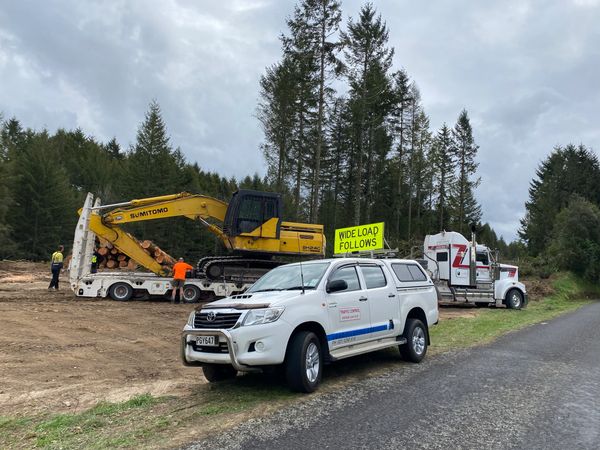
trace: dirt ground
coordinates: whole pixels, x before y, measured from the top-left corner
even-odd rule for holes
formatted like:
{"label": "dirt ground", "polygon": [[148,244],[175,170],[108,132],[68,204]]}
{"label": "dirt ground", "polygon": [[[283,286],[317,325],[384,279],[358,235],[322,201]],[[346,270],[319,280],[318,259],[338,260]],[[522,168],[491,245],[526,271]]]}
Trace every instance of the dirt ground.
{"label": "dirt ground", "polygon": [[[198,383],[206,383],[200,369],[183,367],[179,359],[179,338],[181,329],[194,305],[173,305],[164,301],[135,301],[122,303],[109,300],[77,298],[68,287],[66,274],[61,275],[61,288],[58,292],[46,290],[50,280],[48,266],[36,263],[0,261],[0,411],[0,415],[21,414],[46,411],[77,411],[90,407],[103,400],[114,402],[126,400],[135,395],[142,394],[187,396]],[[447,320],[456,317],[472,317],[481,311],[471,307],[441,309],[441,320]]]}
{"label": "dirt ground", "polygon": [[58,411],[81,410],[102,401],[123,401],[134,395],[145,393],[157,395],[185,395],[191,387],[205,381],[199,369],[183,367],[179,359],[179,340],[180,332],[193,306],[150,301],[121,303],[107,300],[75,298],[67,283],[66,273],[61,275],[60,291],[47,291],[50,275],[46,265],[26,262],[4,262],[0,263],[0,393],[0,414],[25,413],[44,410]]}

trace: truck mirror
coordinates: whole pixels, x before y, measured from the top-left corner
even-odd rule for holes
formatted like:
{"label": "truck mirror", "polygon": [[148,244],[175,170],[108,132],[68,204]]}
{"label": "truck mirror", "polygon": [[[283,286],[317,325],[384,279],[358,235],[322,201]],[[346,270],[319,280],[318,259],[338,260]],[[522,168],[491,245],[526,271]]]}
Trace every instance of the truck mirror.
{"label": "truck mirror", "polygon": [[337,292],[345,290],[349,287],[346,281],[342,279],[338,279],[336,280],[332,280],[327,283],[326,290],[329,293]]}

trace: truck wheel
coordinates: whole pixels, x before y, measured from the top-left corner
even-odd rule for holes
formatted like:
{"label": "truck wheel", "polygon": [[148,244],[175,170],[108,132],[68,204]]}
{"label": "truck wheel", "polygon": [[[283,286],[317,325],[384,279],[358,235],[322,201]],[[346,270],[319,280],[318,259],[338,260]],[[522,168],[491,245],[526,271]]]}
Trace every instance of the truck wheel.
{"label": "truck wheel", "polygon": [[109,295],[113,300],[120,301],[125,301],[130,300],[133,294],[133,288],[127,283],[120,282],[112,285],[109,290]]}
{"label": "truck wheel", "polygon": [[188,303],[198,303],[201,295],[201,291],[200,290],[197,286],[193,285],[184,285],[183,294],[183,302]]}
{"label": "truck wheel", "polygon": [[295,391],[309,393],[317,389],[322,377],[323,360],[320,341],[314,332],[302,331],[294,335],[290,341],[286,357],[285,369],[287,382],[291,389]]}
{"label": "truck wheel", "polygon": [[512,289],[508,291],[506,298],[506,304],[507,308],[512,309],[521,309],[523,305],[523,294],[517,289]]}
{"label": "truck wheel", "polygon": [[231,365],[227,364],[209,364],[202,367],[205,378],[210,382],[217,382],[222,381],[233,378],[237,375],[237,371]]}
{"label": "truck wheel", "polygon": [[406,323],[404,336],[407,340],[407,343],[399,346],[400,354],[404,360],[416,363],[421,362],[427,351],[427,334],[425,326],[421,320],[413,318],[409,318]]}

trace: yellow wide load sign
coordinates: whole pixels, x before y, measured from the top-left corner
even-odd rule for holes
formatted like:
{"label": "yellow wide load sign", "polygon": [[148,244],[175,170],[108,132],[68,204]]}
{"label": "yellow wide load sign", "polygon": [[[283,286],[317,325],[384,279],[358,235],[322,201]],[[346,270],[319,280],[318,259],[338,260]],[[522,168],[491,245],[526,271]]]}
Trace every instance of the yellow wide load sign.
{"label": "yellow wide load sign", "polygon": [[347,253],[359,251],[365,251],[381,249],[384,247],[384,222],[345,228],[335,230],[334,251],[335,254]]}

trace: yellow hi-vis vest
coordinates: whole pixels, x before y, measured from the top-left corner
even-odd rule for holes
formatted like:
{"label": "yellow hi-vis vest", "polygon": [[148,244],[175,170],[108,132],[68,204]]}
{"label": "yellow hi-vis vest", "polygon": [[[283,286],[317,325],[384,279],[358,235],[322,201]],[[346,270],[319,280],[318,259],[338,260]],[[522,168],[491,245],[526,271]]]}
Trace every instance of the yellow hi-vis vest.
{"label": "yellow hi-vis vest", "polygon": [[63,261],[63,254],[59,251],[57,251],[52,254],[51,262],[54,263],[62,263]]}

